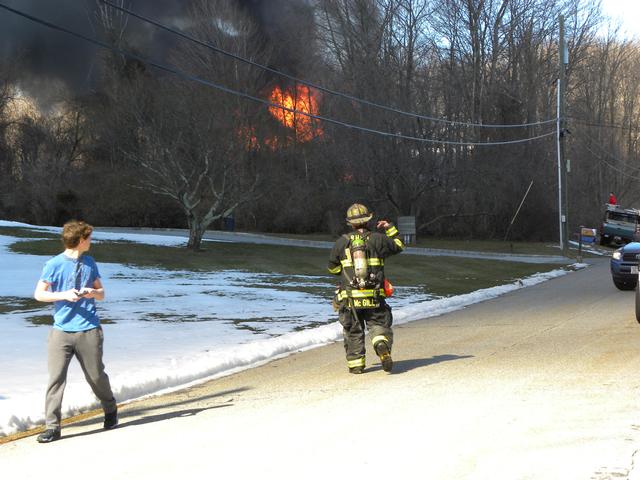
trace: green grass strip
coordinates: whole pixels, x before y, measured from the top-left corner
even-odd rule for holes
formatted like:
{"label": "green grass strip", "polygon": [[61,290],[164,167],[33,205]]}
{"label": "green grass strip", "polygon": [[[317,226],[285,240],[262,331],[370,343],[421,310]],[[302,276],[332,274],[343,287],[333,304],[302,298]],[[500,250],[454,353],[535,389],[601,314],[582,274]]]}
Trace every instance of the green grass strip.
{"label": "green grass strip", "polygon": [[[198,272],[207,271],[238,270],[260,273],[274,273],[287,276],[298,275],[325,276],[330,283],[334,277],[326,271],[329,250],[302,247],[216,242],[204,242],[202,251],[194,252],[183,247],[159,246],[119,241],[94,242],[90,254],[100,263],[116,263],[139,267],[150,267],[171,271],[182,270]],[[428,293],[436,295],[456,295],[507,283],[522,277],[555,269],[558,265],[521,263],[449,257],[434,257],[400,254],[387,260],[385,268],[388,277],[395,285],[422,287]],[[16,253],[49,256],[55,255],[61,251],[60,240],[44,240],[20,241],[10,245],[10,250]]]}

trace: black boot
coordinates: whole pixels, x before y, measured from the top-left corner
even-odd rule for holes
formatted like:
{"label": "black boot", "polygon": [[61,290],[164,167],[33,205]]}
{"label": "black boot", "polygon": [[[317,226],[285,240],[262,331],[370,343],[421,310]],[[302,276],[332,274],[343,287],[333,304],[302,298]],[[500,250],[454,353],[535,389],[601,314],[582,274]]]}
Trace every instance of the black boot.
{"label": "black boot", "polygon": [[388,344],[386,341],[382,340],[377,343],[374,347],[375,352],[379,357],[381,361],[383,370],[386,372],[391,372],[393,367],[393,362]]}

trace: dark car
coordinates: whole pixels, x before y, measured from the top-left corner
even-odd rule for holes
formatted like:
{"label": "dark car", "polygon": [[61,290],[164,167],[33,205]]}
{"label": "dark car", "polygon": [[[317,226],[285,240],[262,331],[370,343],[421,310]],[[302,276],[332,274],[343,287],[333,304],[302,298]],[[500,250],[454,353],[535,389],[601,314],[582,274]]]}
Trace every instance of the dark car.
{"label": "dark car", "polygon": [[638,269],[640,254],[640,242],[632,242],[616,250],[613,254],[610,262],[610,266],[613,282],[618,289],[623,290],[631,290],[635,289],[638,282]]}

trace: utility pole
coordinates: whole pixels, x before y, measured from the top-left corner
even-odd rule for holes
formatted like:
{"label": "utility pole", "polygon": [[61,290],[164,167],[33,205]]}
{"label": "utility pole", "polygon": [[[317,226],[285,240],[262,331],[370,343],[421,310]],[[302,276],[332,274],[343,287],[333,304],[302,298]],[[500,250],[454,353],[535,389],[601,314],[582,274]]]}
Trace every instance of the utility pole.
{"label": "utility pole", "polygon": [[565,102],[566,88],[565,71],[568,60],[568,53],[566,47],[564,35],[564,17],[560,14],[559,21],[559,65],[557,111],[557,141],[558,163],[558,196],[559,218],[559,230],[560,246],[565,257],[568,251],[568,209],[567,176],[568,170],[565,155],[566,120],[565,115]]}

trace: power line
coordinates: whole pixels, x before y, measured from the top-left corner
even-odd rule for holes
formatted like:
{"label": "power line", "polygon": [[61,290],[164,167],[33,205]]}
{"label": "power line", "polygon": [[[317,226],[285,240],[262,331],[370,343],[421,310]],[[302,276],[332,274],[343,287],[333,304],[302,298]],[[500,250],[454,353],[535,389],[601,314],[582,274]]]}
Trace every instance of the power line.
{"label": "power line", "polygon": [[[584,141],[581,142],[584,146],[596,159],[610,168],[616,171],[626,177],[632,179],[640,181],[640,177],[637,177],[626,172],[620,168],[608,162],[600,155],[592,150],[586,142]],[[609,152],[605,151],[601,146],[596,145],[597,148],[607,156],[611,158],[616,161],[620,162],[620,159],[615,156]],[[640,169],[636,168],[631,168],[634,170],[640,170]]]}
{"label": "power line", "polygon": [[640,129],[640,126],[630,126],[632,125],[627,126],[618,124],[605,124],[590,122],[586,120],[582,119],[578,117],[569,116],[567,117],[573,119],[577,123],[587,126],[607,128],[612,128],[616,129],[636,131]]}
{"label": "power line", "polygon": [[427,143],[448,145],[481,146],[494,146],[523,143],[543,138],[555,134],[555,130],[550,132],[536,136],[522,139],[498,142],[463,142],[416,137],[377,130],[344,122],[331,118],[312,114],[286,107],[246,93],[237,91],[163,64],[148,59],[107,44],[103,42],[33,16],[0,3],[1,8],[34,22],[55,30],[60,31],[132,59],[136,60],[177,76],[183,79],[203,84],[227,93],[245,98],[273,108],[281,109],[299,115],[368,133],[375,134],[391,138],[395,138]]}
{"label": "power line", "polygon": [[363,99],[341,92],[327,88],[309,81],[303,80],[288,74],[227,51],[207,42],[200,40],[185,33],[180,30],[172,28],[166,25],[128,9],[105,0],[99,0],[103,3],[111,7],[152,25],[185,39],[224,55],[267,71],[318,90],[363,104],[388,111],[415,118],[454,125],[467,126],[479,128],[518,128],[555,123],[557,119],[552,119],[536,122],[517,124],[482,124],[454,121],[404,111],[385,105],[380,104]]}
{"label": "power line", "polygon": [[[599,161],[607,166],[612,169],[616,171],[625,177],[636,180],[640,181],[640,177],[635,176],[630,174],[606,161],[606,160],[590,149],[588,145],[585,145],[585,148],[596,157]],[[614,156],[613,158],[617,160]]]}

